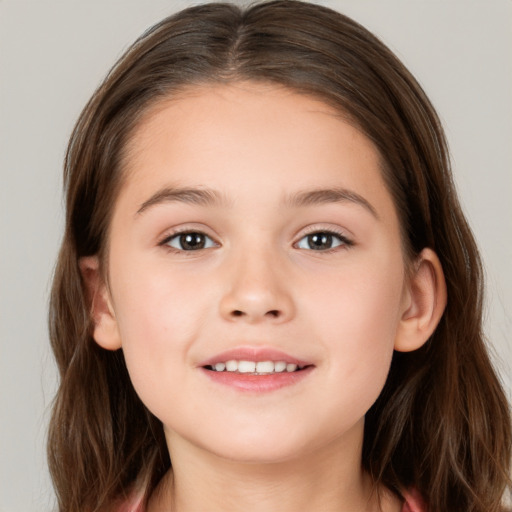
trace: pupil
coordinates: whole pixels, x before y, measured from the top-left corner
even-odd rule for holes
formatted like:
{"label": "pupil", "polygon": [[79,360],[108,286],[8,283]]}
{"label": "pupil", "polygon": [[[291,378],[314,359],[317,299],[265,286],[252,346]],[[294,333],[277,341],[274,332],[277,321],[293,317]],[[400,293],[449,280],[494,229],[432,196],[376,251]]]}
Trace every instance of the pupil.
{"label": "pupil", "polygon": [[184,250],[195,250],[203,248],[205,244],[205,240],[203,235],[199,233],[188,233],[180,236],[180,244]]}
{"label": "pupil", "polygon": [[325,233],[317,233],[308,236],[308,241],[309,245],[313,250],[317,250],[328,249],[332,247],[332,235]]}

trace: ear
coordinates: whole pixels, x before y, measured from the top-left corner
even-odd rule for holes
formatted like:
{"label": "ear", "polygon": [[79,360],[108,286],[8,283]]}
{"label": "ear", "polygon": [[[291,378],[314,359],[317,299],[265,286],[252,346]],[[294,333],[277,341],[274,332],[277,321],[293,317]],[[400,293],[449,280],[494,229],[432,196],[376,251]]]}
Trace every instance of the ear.
{"label": "ear", "polygon": [[414,263],[412,275],[408,279],[404,293],[403,310],[395,342],[395,350],[405,352],[416,350],[422,346],[430,337],[436,328],[446,307],[447,299],[446,285],[443,270],[439,259],[433,250],[426,248],[419,255]]}
{"label": "ear", "polygon": [[121,346],[121,340],[117,323],[111,301],[110,295],[104,279],[101,274],[99,260],[97,256],[86,257],[80,258],[79,265],[83,280],[85,284],[90,311],[91,319],[93,323],[93,338],[100,346],[108,350],[118,350]]}

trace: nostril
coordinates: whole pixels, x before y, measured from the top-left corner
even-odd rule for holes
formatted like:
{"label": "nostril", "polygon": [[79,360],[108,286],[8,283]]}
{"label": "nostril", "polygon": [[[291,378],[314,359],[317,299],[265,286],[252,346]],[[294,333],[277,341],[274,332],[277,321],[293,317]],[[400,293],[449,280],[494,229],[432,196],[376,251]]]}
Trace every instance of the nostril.
{"label": "nostril", "polygon": [[[280,316],[280,312],[277,310],[270,310],[264,315],[266,316],[270,316],[274,318],[276,318]],[[234,317],[241,317],[245,315],[244,311],[238,310],[233,310],[230,314]]]}

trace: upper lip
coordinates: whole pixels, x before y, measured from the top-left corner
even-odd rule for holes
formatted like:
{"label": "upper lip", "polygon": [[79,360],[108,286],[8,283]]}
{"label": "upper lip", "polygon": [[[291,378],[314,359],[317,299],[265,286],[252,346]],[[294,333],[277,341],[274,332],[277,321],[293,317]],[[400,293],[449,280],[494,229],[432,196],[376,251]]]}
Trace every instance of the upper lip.
{"label": "upper lip", "polygon": [[311,363],[307,361],[299,359],[284,352],[270,347],[238,347],[220,353],[200,362],[198,366],[202,367],[207,366],[212,366],[218,363],[229,361],[229,360],[262,362],[263,361],[282,361],[288,364],[292,363],[302,367],[311,365]]}

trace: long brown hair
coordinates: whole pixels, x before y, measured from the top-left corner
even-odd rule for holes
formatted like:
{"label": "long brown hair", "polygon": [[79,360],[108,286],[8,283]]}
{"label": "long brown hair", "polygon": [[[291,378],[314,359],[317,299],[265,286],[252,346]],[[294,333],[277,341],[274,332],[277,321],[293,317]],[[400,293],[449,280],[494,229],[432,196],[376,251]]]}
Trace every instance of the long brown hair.
{"label": "long brown hair", "polygon": [[490,363],[482,332],[482,267],[474,240],[462,212],[453,186],[445,138],[438,117],[420,86],[390,50],[368,31],[350,19],[327,8],[291,0],[275,0],[243,9],[231,4],[208,4],[187,9],[150,28],[119,60],[84,109],[71,136],[65,162],[64,178],[67,196],[66,228],[54,278],[50,310],[50,335],[61,378],[49,431],[48,458],[61,512],[89,512],[109,509],[136,484],[142,487],[147,499],[170,464],[161,423],[145,408],[131,385],[122,353],[103,350],[92,340],[89,308],[78,264],[79,257],[105,254],[112,206],[122,183],[122,168],[130,135],[150,105],[191,85],[247,80],[275,83],[316,97],[335,107],[371,139],[382,155],[384,176],[400,216],[406,254],[412,257],[428,246],[437,252],[445,272],[449,303],[434,335],[418,352],[395,353],[385,389],[366,416],[362,464],[372,478],[398,494],[413,486],[426,498],[430,512],[492,512],[501,510],[501,499],[510,483],[511,429],[508,403]]}

